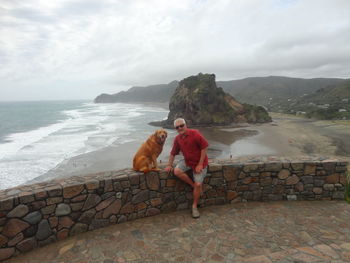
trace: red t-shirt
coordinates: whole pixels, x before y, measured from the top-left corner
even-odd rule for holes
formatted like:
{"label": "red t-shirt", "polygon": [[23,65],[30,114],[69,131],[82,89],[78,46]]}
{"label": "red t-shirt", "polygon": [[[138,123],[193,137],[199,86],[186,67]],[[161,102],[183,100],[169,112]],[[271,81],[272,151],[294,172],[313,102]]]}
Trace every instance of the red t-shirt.
{"label": "red t-shirt", "polygon": [[[208,144],[207,140],[202,136],[198,130],[192,129],[187,129],[185,134],[179,134],[175,137],[173,145],[171,152],[171,155],[176,156],[180,151],[182,152],[187,166],[192,167],[190,168],[195,169],[200,160],[201,150],[207,148]],[[206,154],[203,164],[204,169],[208,164],[208,158]]]}

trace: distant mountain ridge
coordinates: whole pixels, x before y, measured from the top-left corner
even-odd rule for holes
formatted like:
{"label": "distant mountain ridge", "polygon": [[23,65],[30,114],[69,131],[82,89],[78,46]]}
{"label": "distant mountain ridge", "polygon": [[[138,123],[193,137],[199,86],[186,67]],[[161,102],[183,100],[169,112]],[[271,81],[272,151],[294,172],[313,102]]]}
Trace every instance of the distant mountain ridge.
{"label": "distant mountain ridge", "polygon": [[350,80],[345,80],[334,85],[327,86],[326,88],[321,88],[317,90],[313,93],[308,95],[288,100],[283,103],[277,104],[279,111],[288,113],[297,114],[303,114],[309,117],[313,117],[319,119],[350,119]]}
{"label": "distant mountain ridge", "polygon": [[222,87],[227,92],[234,96],[241,101],[253,104],[257,104],[267,106],[271,99],[274,100],[293,98],[303,96],[306,94],[310,94],[321,88],[325,88],[331,85],[335,85],[345,80],[344,79],[334,78],[317,78],[307,79],[278,76],[269,76],[267,77],[251,77],[239,80],[225,81],[218,81],[218,86]]}
{"label": "distant mountain ridge", "polygon": [[122,91],[118,93],[110,95],[111,94],[102,94],[96,97],[94,100],[95,103],[105,103],[128,102],[168,102],[170,98],[174,92],[178,84],[178,81],[172,81],[171,83],[165,84],[152,85],[143,87],[136,86],[131,88],[126,91]]}
{"label": "distant mountain ridge", "polygon": [[[298,111],[308,113],[312,106],[319,107],[324,107],[317,104],[330,104],[330,108],[334,111],[345,110],[350,112],[350,108],[349,104],[346,99],[350,99],[347,91],[347,87],[350,82],[350,79],[332,78],[315,78],[309,79],[285,77],[281,76],[270,76],[266,77],[251,77],[237,80],[223,81],[216,81],[217,86],[223,88],[224,91],[235,97],[239,102],[263,106],[269,111],[281,112],[294,114]],[[94,101],[98,103],[123,102],[169,102],[171,97],[179,83],[178,81],[174,81],[167,84],[155,85],[144,87],[132,87],[127,91],[123,91],[112,95],[104,94],[99,95]],[[324,114],[324,116],[336,116],[333,118],[350,118],[350,113],[344,112],[341,114]],[[311,117],[315,116],[318,118],[324,113],[318,114],[322,110],[317,110],[318,113],[309,115]]]}
{"label": "distant mountain ridge", "polygon": [[[216,81],[218,87],[222,87],[227,92],[234,96],[239,100],[243,102],[260,105],[267,106],[271,99],[274,100],[293,98],[312,93],[319,89],[334,85],[346,80],[347,79],[333,78],[317,78],[309,79],[295,78],[276,76],[271,76],[267,77],[251,77],[237,80],[223,81]],[[143,87],[133,87],[126,91],[122,91],[115,94],[102,94],[95,98],[95,103],[128,102],[165,102],[169,101],[179,82],[175,80],[167,84],[152,85]]]}

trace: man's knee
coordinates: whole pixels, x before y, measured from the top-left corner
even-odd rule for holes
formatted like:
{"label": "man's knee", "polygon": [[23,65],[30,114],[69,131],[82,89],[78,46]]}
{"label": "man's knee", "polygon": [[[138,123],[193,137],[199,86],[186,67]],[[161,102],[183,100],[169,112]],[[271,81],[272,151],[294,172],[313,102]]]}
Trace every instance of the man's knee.
{"label": "man's knee", "polygon": [[178,176],[184,173],[181,169],[177,168],[174,168],[174,175],[177,176]]}
{"label": "man's knee", "polygon": [[200,182],[195,182],[194,185],[194,187],[196,187],[200,188],[202,185],[202,183]]}

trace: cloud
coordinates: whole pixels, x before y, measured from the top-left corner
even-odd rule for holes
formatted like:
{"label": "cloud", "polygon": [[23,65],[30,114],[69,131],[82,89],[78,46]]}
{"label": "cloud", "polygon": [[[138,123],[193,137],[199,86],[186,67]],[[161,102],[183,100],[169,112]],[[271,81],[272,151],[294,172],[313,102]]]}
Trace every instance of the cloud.
{"label": "cloud", "polygon": [[201,72],[215,73],[218,79],[234,79],[252,76],[281,75],[297,77],[350,77],[350,67],[349,36],[350,20],[347,12],[350,8],[350,0],[311,0],[307,1],[295,0],[284,1],[280,0],[237,0],[233,1],[225,0],[212,1],[194,0],[163,1],[157,0],[114,1],[110,0],[75,0],[55,1],[39,0],[16,1],[3,0],[0,4],[0,90],[2,94],[0,100],[23,99],[59,99],[93,98],[101,92],[115,92],[133,85],[145,85],[168,82]]}

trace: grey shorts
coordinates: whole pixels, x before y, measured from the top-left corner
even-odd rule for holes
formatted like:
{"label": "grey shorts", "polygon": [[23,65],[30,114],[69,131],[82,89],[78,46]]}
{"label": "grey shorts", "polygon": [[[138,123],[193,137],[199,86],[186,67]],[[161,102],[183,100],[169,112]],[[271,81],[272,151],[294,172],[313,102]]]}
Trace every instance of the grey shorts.
{"label": "grey shorts", "polygon": [[[195,182],[203,183],[204,178],[207,176],[207,167],[205,168],[203,168],[201,173],[196,174],[194,170],[193,172],[193,177]],[[175,168],[176,168],[180,169],[185,172],[193,168],[187,166],[184,159],[180,159]]]}

